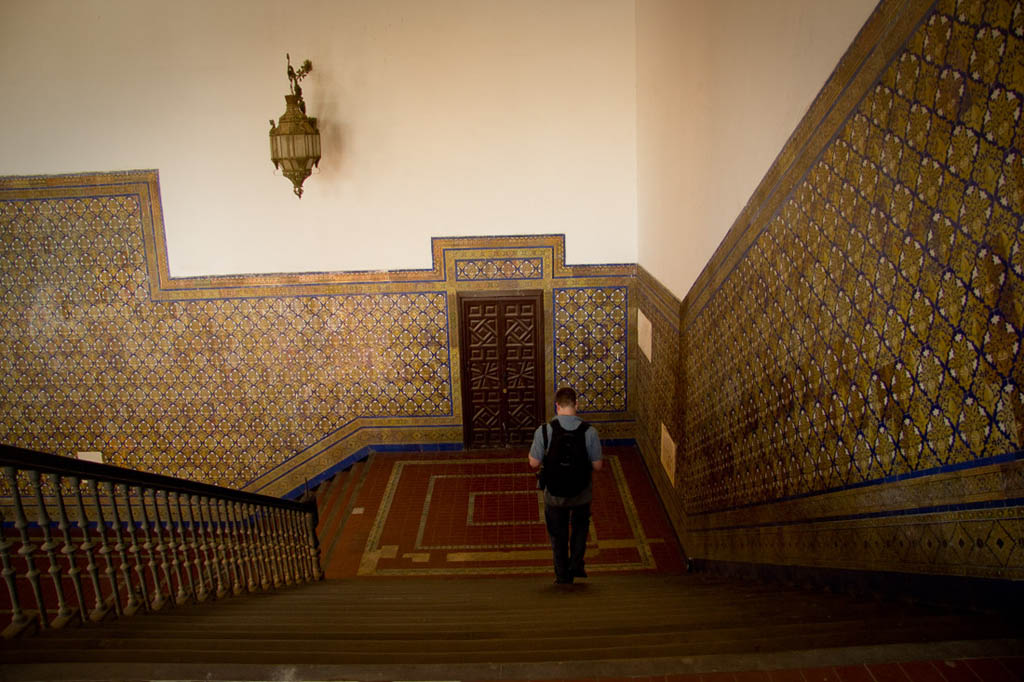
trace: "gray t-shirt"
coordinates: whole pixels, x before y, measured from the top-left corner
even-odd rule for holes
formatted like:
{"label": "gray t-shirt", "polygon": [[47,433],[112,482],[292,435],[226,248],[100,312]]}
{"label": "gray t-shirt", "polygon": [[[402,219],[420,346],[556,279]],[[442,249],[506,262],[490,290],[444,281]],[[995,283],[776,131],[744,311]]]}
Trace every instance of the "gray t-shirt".
{"label": "gray t-shirt", "polygon": [[[551,495],[546,489],[544,492],[546,505],[558,507],[571,507],[591,503],[593,490],[591,482],[586,489],[577,495],[569,498]],[[543,461],[545,451],[543,429],[547,431],[548,442],[551,442],[551,424],[547,423],[537,428],[535,432],[529,455],[536,460]],[[601,461],[602,457],[601,446],[599,436],[595,427],[592,424],[585,434],[585,442],[588,455],[591,462]],[[583,420],[575,415],[557,415],[560,425],[567,431],[574,431]]]}

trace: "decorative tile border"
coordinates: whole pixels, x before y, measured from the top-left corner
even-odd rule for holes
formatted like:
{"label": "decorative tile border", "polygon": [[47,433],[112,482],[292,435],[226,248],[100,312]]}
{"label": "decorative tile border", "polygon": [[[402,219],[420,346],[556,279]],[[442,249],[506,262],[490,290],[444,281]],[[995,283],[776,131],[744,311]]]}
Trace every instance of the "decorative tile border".
{"label": "decorative tile border", "polygon": [[460,281],[490,281],[513,280],[539,280],[544,278],[543,258],[502,258],[500,259],[455,259],[456,271],[455,280]]}

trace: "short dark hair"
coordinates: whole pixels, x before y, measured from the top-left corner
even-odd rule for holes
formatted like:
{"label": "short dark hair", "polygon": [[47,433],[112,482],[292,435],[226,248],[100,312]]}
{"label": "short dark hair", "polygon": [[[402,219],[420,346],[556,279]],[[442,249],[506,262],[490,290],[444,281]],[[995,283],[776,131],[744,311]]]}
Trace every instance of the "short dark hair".
{"label": "short dark hair", "polygon": [[574,406],[577,402],[577,395],[573,388],[563,387],[556,392],[555,399],[556,404],[565,407]]}

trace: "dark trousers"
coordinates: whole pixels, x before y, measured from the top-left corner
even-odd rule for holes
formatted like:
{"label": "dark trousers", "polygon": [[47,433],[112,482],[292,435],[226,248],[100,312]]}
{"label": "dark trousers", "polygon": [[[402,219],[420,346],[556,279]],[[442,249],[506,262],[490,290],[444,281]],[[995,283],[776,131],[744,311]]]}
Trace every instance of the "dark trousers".
{"label": "dark trousers", "polygon": [[584,556],[590,522],[590,503],[572,507],[545,506],[545,520],[553,551],[554,567],[556,578],[561,582],[572,582],[573,575],[584,570]]}

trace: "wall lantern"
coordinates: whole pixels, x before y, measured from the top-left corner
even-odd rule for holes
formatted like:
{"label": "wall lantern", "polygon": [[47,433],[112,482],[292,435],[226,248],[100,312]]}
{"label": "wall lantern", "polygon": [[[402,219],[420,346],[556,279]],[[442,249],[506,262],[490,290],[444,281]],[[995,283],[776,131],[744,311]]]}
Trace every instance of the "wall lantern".
{"label": "wall lantern", "polygon": [[313,166],[318,166],[321,156],[320,137],[317,125],[317,118],[306,117],[306,108],[299,82],[314,68],[308,59],[304,61],[297,71],[290,64],[290,55],[285,54],[288,62],[287,74],[290,81],[291,94],[285,96],[286,110],[276,125],[272,118],[270,134],[271,160],[294,185],[294,192],[300,199],[303,192],[302,185],[305,179],[310,176]]}

